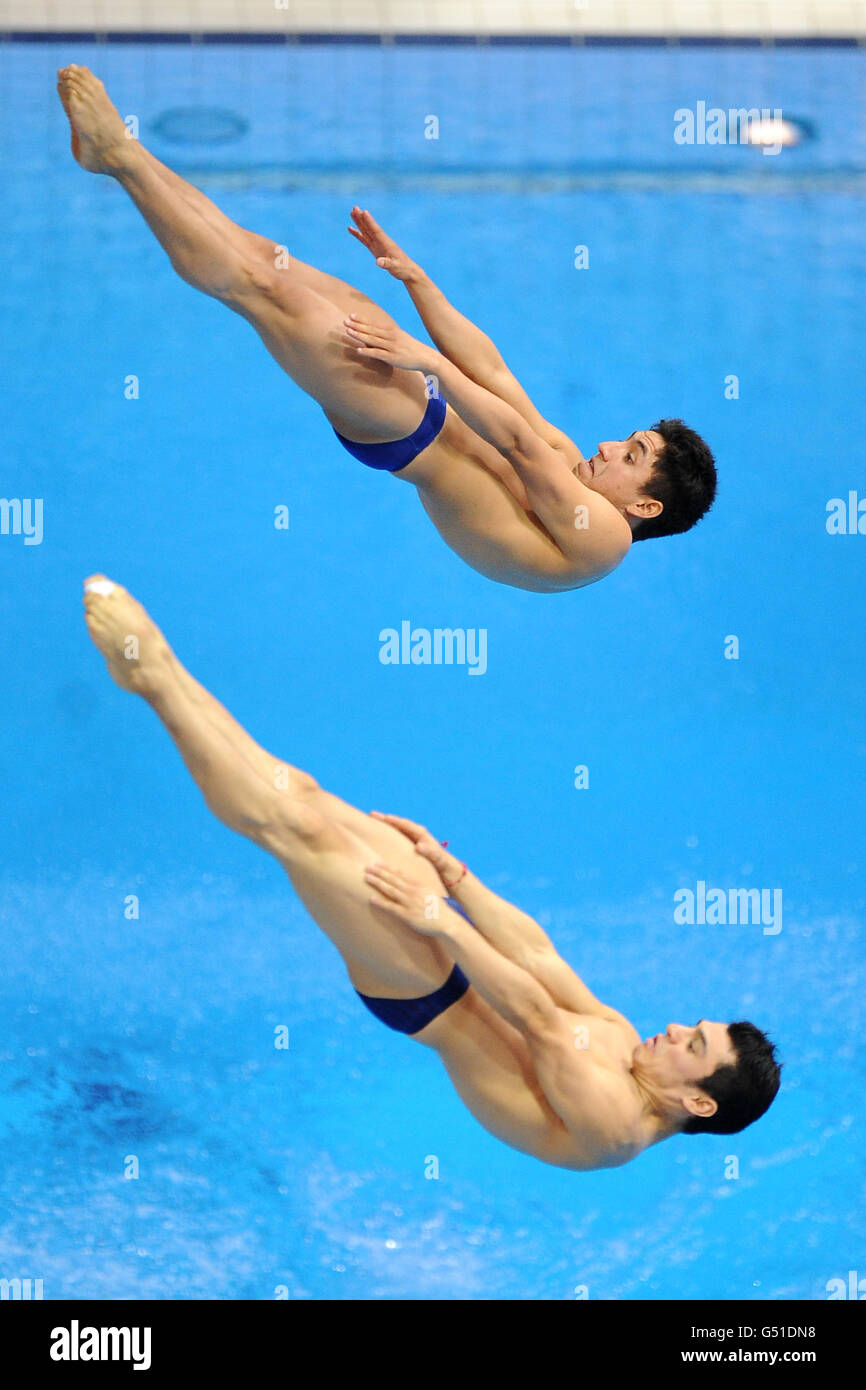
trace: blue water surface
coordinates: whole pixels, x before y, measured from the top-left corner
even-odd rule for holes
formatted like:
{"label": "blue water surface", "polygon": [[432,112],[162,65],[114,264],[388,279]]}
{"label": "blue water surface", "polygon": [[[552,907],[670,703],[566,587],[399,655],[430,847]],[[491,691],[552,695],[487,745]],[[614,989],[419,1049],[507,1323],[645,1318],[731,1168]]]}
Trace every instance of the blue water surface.
{"label": "blue water surface", "polygon": [[[864,622],[865,536],[827,534],[827,501],[866,493],[863,451],[866,134],[862,51],[832,50],[276,47],[61,44],[0,47],[0,160],[4,201],[2,497],[44,499],[42,544],[0,534],[3,790],[2,1276],[43,1277],[46,1298],[291,1298],[570,1299],[584,1286],[592,1299],[825,1298],[828,1280],[865,1268],[863,1205]],[[535,915],[592,988],[650,1034],[673,1020],[752,1018],[778,1040],[786,1066],[781,1094],[765,1119],[741,1135],[665,1142],[625,1169],[582,1176],[546,1167],[487,1136],[461,1106],[435,1056],[380,1027],[355,1000],[337,956],[303,911],[275,864],[213,820],[155,718],[111,684],[80,620],[80,579],[98,568],[127,584],[150,608],[186,664],[264,744],[355,803],[404,812],[434,827],[495,887]],[[231,216],[374,295],[414,333],[422,331],[409,301],[344,230],[354,201],[368,208],[497,344],[543,413],[587,451],[665,416],[682,416],[712,442],[722,481],[715,511],[690,535],[637,547],[614,576],[583,592],[545,597],[494,585],[464,566],[440,541],[411,490],[354,462],[315,406],[282,374],[245,323],[183,284],[123,193],[74,165],[53,84],[58,64],[90,63],[159,157],[198,180]],[[774,157],[744,146],[676,146],[673,112],[696,105],[777,108],[808,125],[813,138]],[[487,629],[488,668],[381,665],[378,633],[401,624]],[[697,884],[783,889],[783,927],[677,925],[673,894]]]}

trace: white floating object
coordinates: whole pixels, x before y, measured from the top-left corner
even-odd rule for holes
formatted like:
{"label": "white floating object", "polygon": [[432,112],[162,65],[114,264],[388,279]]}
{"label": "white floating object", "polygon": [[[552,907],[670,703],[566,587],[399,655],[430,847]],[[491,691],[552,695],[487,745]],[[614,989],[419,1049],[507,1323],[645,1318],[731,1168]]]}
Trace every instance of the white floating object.
{"label": "white floating object", "polygon": [[753,145],[790,147],[799,143],[802,137],[802,131],[794,122],[775,116],[763,116],[750,122],[747,131],[747,142]]}

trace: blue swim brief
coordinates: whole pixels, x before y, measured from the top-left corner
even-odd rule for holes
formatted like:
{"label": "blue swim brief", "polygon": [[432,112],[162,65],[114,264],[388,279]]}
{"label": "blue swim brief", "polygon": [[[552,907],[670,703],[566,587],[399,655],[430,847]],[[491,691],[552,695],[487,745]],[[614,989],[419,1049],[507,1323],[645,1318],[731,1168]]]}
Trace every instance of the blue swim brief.
{"label": "blue swim brief", "polygon": [[[410,1035],[418,1032],[464,995],[469,986],[469,980],[457,964],[443,985],[428,995],[412,999],[398,999],[367,996],[356,991],[363,1002],[375,1016],[393,1030]],[[468,915],[463,908],[454,898],[444,898],[446,903],[469,920]]]}
{"label": "blue swim brief", "polygon": [[366,465],[376,469],[397,472],[409,465],[433,440],[441,430],[446,415],[446,402],[441,396],[435,395],[429,398],[424,417],[416,430],[405,438],[393,441],[374,443],[361,443],[347,439],[335,429],[335,433],[348,452]]}

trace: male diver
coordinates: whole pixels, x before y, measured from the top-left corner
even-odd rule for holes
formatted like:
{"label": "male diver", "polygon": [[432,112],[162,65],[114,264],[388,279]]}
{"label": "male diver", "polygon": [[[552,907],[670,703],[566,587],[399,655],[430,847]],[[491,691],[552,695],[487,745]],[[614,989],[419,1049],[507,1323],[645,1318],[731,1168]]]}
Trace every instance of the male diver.
{"label": "male diver", "polygon": [[587,459],[564,432],[542,418],[487,336],[454,308],[363,209],[352,210],[356,237],[392,275],[404,282],[436,347],[414,339],[368,297],[341,280],[285,254],[285,248],[232,222],[205,195],[156,160],[127,130],[101,83],[88,68],[71,64],[58,72],[58,91],[71,125],[73,154],[84,169],[112,176],[125,189],[184,280],[246,318],[287,375],[319,403],[345,448],[358,459],[414,485],[429,516],[449,546],[471,566],[493,580],[529,590],[553,592],[581,587],[605,576],[618,566],[634,541],[687,531],[708,511],[716,491],[715,465],[707,444],[679,419],[663,419],[623,440],[606,441]]}
{"label": "male diver", "polygon": [[514,1148],[555,1166],[583,1170],[624,1165],[648,1147],[678,1133],[735,1133],[765,1113],[778,1090],[780,1070],[773,1045],[753,1023],[700,1020],[692,1026],[675,1023],[644,1041],[625,1016],[593,995],[532,918],[488,889],[422,827],[398,817],[367,814],[321,788],[311,775],[285,764],[261,748],[182,666],[142,606],[120,586],[97,574],[83,586],[87,627],[117,684],[143,698],[160,718],[215,816],[277,858],[307,910],[341,954],[351,983],[369,1010],[387,1026],[435,1050],[461,1099],[483,1128]]}

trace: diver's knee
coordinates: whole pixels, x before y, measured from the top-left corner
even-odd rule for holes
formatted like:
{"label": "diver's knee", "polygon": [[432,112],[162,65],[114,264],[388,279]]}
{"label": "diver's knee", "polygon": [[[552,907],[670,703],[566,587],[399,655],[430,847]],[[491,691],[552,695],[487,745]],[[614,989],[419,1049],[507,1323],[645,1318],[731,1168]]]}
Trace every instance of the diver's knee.
{"label": "diver's knee", "polygon": [[[298,800],[316,807],[317,802],[322,802],[325,794],[317,780],[310,774],[287,763],[274,761],[272,771],[272,788],[285,800]],[[323,806],[319,804],[318,809],[322,810]]]}
{"label": "diver's knee", "polygon": [[261,827],[262,844],[280,859],[291,859],[300,850],[317,852],[340,847],[340,831],[317,805],[314,797],[284,793],[271,802],[268,817]]}
{"label": "diver's knee", "polygon": [[271,264],[264,258],[244,256],[238,262],[231,293],[241,302],[248,306],[255,303],[274,305],[285,311],[291,312],[297,301],[297,283],[291,275]]}

